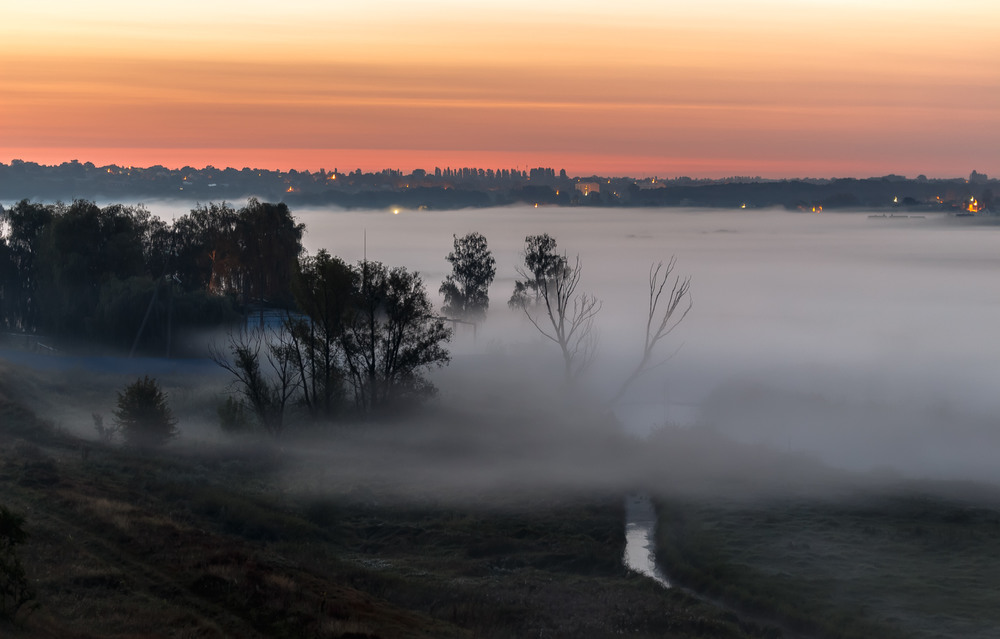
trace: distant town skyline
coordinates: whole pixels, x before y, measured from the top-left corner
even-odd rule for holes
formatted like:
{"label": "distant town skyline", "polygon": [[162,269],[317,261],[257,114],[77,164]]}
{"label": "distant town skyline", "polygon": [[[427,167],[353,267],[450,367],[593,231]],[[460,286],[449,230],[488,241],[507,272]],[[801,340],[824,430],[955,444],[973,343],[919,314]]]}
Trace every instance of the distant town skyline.
{"label": "distant town skyline", "polygon": [[710,0],[696,4],[627,0],[621,3],[511,0],[491,7],[441,0],[415,3],[387,0],[341,5],[308,0],[227,2],[97,0],[85,5],[57,0],[5,7],[0,42],[0,163],[18,159],[52,165],[75,159],[95,164],[242,167],[282,170],[431,170],[435,167],[555,167],[574,175],[824,177],[890,175],[960,177],[975,171],[1000,174],[1000,37],[1000,6],[981,0],[882,2],[875,6],[855,0],[773,0],[761,3]]}
{"label": "distant town skyline", "polygon": [[[723,179],[729,177],[759,177],[763,179],[830,178],[864,178],[894,175],[915,178],[921,175],[933,179],[965,178],[977,167],[959,168],[953,173],[944,172],[891,170],[866,173],[849,173],[853,165],[843,164],[840,171],[831,163],[809,162],[796,163],[789,172],[781,162],[759,164],[756,171],[735,171],[735,166],[724,161],[701,161],[652,157],[484,152],[350,149],[257,149],[40,148],[29,150],[9,150],[0,157],[0,162],[8,164],[17,160],[52,166],[74,161],[102,166],[164,167],[176,170],[188,166],[198,169],[209,167],[242,169],[247,168],[275,171],[339,171],[345,173],[360,170],[367,173],[390,169],[409,174],[416,170],[424,170],[431,174],[437,168],[518,169],[524,171],[539,167],[565,170],[569,176],[581,177],[598,176],[606,177]],[[563,164],[549,162],[554,157],[564,160]],[[592,170],[595,165],[605,170]]]}

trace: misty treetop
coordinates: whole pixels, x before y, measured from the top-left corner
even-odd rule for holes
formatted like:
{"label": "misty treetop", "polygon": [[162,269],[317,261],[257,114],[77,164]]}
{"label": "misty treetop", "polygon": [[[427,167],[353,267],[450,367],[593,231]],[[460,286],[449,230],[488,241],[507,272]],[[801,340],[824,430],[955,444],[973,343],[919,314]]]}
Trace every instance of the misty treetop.
{"label": "misty treetop", "polygon": [[236,320],[237,305],[261,304],[288,307],[293,303],[290,285],[300,253],[304,225],[296,222],[285,204],[263,203],[253,199],[237,210],[226,203],[199,206],[169,225],[139,206],[110,205],[103,208],[82,199],[69,204],[44,205],[23,200],[0,214],[3,231],[0,241],[0,323],[6,330],[71,339],[83,339],[121,347],[138,344],[148,349],[168,346],[172,328],[218,325]]}
{"label": "misty treetop", "polygon": [[179,280],[188,281],[187,290],[203,289],[216,293],[235,295],[242,303],[263,302],[285,306],[291,303],[290,281],[302,248],[301,241],[305,228],[304,224],[296,223],[286,204],[264,203],[252,198],[239,210],[225,202],[199,206],[175,221],[173,226],[178,266],[185,270],[178,272]]}
{"label": "misty treetop", "polygon": [[485,316],[489,306],[489,288],[496,274],[496,261],[488,247],[486,238],[481,233],[473,232],[460,238],[453,236],[454,250],[446,256],[446,260],[452,265],[453,273],[448,275],[438,290],[444,297],[443,313],[451,317],[476,322],[481,321]]}

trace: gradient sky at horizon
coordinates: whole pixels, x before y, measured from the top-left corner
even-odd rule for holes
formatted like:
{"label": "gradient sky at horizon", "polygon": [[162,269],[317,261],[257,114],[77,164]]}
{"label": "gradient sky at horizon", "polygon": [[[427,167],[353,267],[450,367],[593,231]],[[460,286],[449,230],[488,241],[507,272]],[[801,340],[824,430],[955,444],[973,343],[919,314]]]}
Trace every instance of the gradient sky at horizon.
{"label": "gradient sky at horizon", "polygon": [[0,163],[16,158],[52,164],[75,159],[103,164],[329,169],[550,166],[573,174],[816,177],[898,174],[947,177],[1000,172],[1000,4],[981,0],[923,1],[796,0],[671,2],[635,0],[621,2],[513,0],[482,6],[474,2],[376,0],[350,4],[308,0],[219,2],[96,0],[90,3],[44,0],[6,5],[0,31]]}

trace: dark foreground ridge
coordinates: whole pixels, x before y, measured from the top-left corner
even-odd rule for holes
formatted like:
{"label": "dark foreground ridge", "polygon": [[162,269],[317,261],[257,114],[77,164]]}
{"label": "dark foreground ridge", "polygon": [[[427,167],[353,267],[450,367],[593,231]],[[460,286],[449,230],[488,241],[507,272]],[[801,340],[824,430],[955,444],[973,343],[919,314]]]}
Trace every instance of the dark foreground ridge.
{"label": "dark foreground ridge", "polygon": [[740,176],[717,179],[574,176],[549,168],[520,169],[436,168],[432,171],[416,170],[409,174],[390,169],[372,173],[331,171],[280,171],[246,168],[184,168],[103,166],[72,161],[54,167],[14,159],[10,165],[0,163],[0,200],[14,201],[24,198],[52,201],[60,199],[172,198],[205,201],[241,201],[251,196],[292,205],[334,206],[348,208],[453,209],[527,204],[531,205],[660,207],[667,206],[745,208],[783,207],[808,211],[859,208],[983,213],[997,210],[993,200],[999,182],[973,170],[969,178],[929,179],[922,175],[912,180],[896,174],[873,178],[789,179],[777,180]]}
{"label": "dark foreground ridge", "polygon": [[0,635],[16,637],[386,637],[764,637],[767,632],[624,569],[620,561],[624,541],[620,495],[599,495],[582,499],[555,499],[536,493],[457,506],[425,502],[393,503],[376,489],[347,484],[323,493],[289,492],[276,480],[288,465],[300,462],[269,449],[181,450],[153,455],[82,441],[61,433],[0,390],[0,480],[6,506],[22,515],[29,538],[20,555],[37,598],[20,612],[15,623],[0,621]]}

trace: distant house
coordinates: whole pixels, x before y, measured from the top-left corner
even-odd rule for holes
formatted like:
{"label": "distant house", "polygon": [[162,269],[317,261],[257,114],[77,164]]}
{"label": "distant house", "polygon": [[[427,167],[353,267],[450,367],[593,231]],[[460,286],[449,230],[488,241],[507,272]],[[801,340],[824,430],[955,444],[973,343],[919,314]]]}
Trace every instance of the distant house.
{"label": "distant house", "polygon": [[600,187],[599,183],[595,182],[580,182],[575,184],[575,189],[581,193],[585,196],[587,196],[591,193],[600,193]]}

